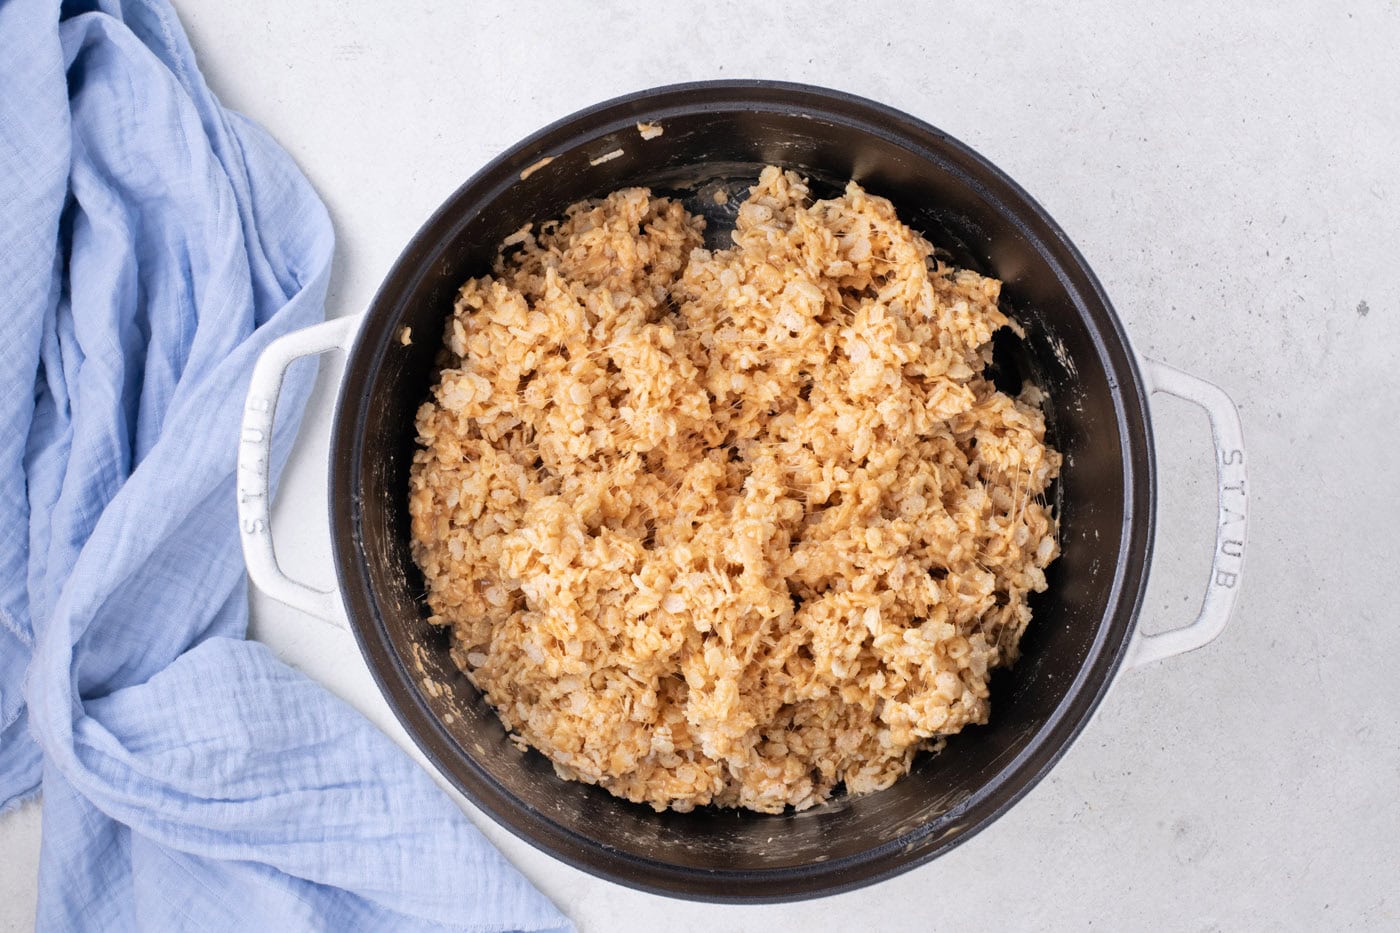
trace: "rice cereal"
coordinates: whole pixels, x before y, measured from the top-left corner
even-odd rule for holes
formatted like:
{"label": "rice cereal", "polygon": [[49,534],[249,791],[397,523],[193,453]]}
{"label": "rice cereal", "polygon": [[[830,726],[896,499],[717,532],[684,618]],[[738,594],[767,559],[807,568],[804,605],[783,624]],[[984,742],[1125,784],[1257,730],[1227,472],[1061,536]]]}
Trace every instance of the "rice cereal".
{"label": "rice cereal", "polygon": [[812,202],[802,178],[769,166],[739,209],[732,249],[702,249],[703,220],[637,187],[569,207],[564,218],[510,236],[491,274],[465,283],[446,327],[440,376],[417,416],[418,441],[409,485],[414,557],[425,575],[433,624],[451,627],[454,660],[494,706],[508,730],[550,758],[561,776],[594,783],[630,800],[683,811],[705,803],[771,812],[818,805],[840,785],[853,794],[886,788],[909,770],[914,754],[989,716],[988,672],[1013,660],[1030,615],[1026,594],[1046,588],[1044,569],[1057,556],[1056,523],[1042,496],[1059,469],[1034,388],[1008,397],[984,377],[993,332],[1011,324],[998,308],[999,281],[942,264],[927,241],[900,222],[891,204],[850,183],[841,197]]}

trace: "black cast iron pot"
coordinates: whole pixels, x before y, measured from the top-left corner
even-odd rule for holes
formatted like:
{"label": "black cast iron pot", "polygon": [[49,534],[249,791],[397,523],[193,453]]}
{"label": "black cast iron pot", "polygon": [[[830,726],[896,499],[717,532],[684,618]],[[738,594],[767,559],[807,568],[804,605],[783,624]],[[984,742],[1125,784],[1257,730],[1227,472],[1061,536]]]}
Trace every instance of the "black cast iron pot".
{"label": "black cast iron pot", "polygon": [[[977,153],[925,123],[870,101],[819,88],[759,81],[723,81],[665,87],[610,101],[565,118],[512,147],[455,192],[407,245],[363,319],[337,320],[290,335],[268,348],[253,377],[240,456],[240,515],[251,577],[258,586],[290,605],[330,618],[344,610],[377,682],[408,733],[453,785],[509,830],[572,865],[616,882],[660,893],[720,901],[775,901],[835,893],[879,880],[934,858],[987,826],[1045,776],[1086,723],[1120,668],[1199,647],[1220,633],[1238,591],[1245,536],[1244,462],[1238,417],[1228,398],[1208,383],[1136,357],[1099,283],[1064,233],[1023,190]],[[658,814],[592,786],[560,780],[544,757],[512,746],[495,715],[449,659],[447,635],[426,625],[423,581],[410,556],[407,485],[416,410],[428,394],[442,325],[463,280],[486,271],[500,240],[526,223],[558,216],[568,204],[636,184],[677,196],[708,217],[715,242],[732,224],[729,212],[768,162],[808,175],[818,196],[836,192],[850,178],[893,201],[903,218],[963,265],[1004,280],[1003,307],[1025,326],[1025,341],[1005,335],[995,344],[996,381],[1013,392],[1027,378],[1046,390],[1051,442],[1066,455],[1056,490],[1063,555],[1051,568],[1016,666],[993,677],[991,722],[953,737],[941,754],[920,756],[911,774],[884,791],[782,816],[714,809]],[[1220,488],[1220,525],[1212,576],[1198,619],[1183,628],[1153,637],[1135,632],[1153,539],[1155,480],[1148,394],[1164,390],[1202,404],[1212,417]],[[282,372],[293,358],[339,346],[350,347],[330,448],[329,508],[340,593],[321,593],[286,578],[276,566],[268,520],[265,446]],[[643,141],[637,123],[659,124],[663,135]],[[713,203],[716,186],[734,195],[725,208]]]}

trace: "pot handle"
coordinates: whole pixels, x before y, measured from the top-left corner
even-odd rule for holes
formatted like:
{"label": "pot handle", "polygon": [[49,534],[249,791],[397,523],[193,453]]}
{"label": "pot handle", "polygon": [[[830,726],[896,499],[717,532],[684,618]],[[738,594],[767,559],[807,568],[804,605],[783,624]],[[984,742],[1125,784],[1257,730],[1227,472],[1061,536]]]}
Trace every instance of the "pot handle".
{"label": "pot handle", "polygon": [[1140,362],[1150,393],[1163,392],[1194,403],[1207,411],[1211,427],[1216,460],[1218,517],[1216,542],[1207,589],[1196,619],[1185,626],[1153,635],[1139,633],[1130,647],[1128,662],[1134,668],[1191,651],[1210,643],[1221,634],[1233,610],[1241,586],[1247,531],[1247,509],[1246,464],[1241,422],[1236,404],[1216,385],[1155,360],[1141,358]]}
{"label": "pot handle", "polygon": [[286,576],[276,558],[270,519],[270,456],[275,412],[287,368],[301,357],[349,347],[360,325],[360,314],[303,328],[274,340],[263,350],[254,367],[244,411],[238,457],[238,513],[244,555],[250,579],[260,590],[278,601],[329,623],[341,625],[338,593],[319,590]]}

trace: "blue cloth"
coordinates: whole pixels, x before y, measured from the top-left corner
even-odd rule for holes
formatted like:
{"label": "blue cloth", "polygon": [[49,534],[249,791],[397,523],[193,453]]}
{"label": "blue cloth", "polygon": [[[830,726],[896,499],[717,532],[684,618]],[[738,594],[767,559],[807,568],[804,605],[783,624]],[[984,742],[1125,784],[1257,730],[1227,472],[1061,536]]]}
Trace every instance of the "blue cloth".
{"label": "blue cloth", "polygon": [[[234,476],[239,413],[254,359],[272,338],[321,317],[333,244],[327,213],[289,158],[249,120],[221,108],[201,78],[183,31],[165,0],[121,0],[61,6],[52,0],[0,0],[0,285],[5,317],[0,382],[0,809],[44,791],[38,923],[42,929],[565,929],[568,922],[492,849],[427,775],[359,715],[246,638],[246,587],[236,530]],[[303,371],[288,382],[274,442],[276,460],[285,460],[312,375]]]}

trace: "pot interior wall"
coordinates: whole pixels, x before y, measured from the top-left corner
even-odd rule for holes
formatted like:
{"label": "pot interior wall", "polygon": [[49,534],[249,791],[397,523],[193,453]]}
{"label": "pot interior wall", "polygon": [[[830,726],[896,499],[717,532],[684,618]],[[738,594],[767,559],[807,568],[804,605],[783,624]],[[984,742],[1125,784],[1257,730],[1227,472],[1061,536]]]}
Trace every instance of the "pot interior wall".
{"label": "pot interior wall", "polygon": [[[847,887],[930,857],[993,819],[1045,772],[1085,721],[1112,675],[1135,613],[1151,521],[1147,426],[1129,355],[1108,306],[1072,248],[1014,187],[963,148],[919,123],[913,143],[895,115],[850,102],[765,86],[695,99],[680,92],[610,105],[586,121],[558,123],[482,173],[450,199],[405,252],[375,302],[349,367],[333,443],[332,504],[338,565],[352,620],[375,675],[416,739],[457,785],[512,829],[570,861],[625,882],[699,897],[770,899]],[[1004,279],[1003,307],[1027,328],[1025,342],[1004,335],[996,342],[998,379],[1006,389],[1030,378],[1047,392],[1052,441],[1066,456],[1058,487],[1063,555],[1050,569],[1050,590],[1032,601],[1034,615],[1019,664],[993,678],[991,723],[951,738],[945,752],[920,757],[912,774],[888,790],[794,814],[772,816],[709,809],[661,815],[586,785],[560,780],[542,756],[510,745],[495,715],[447,658],[448,637],[425,624],[424,584],[410,557],[406,492],[415,411],[427,394],[444,322],[461,281],[487,270],[497,243],[525,223],[559,215],[567,204],[632,184],[679,196],[709,217],[715,239],[733,222],[729,215],[766,162],[810,175],[819,194],[835,191],[850,177],[894,202],[902,217],[961,264]],[[663,136],[643,142],[634,125],[644,119],[661,123]],[[711,196],[717,185],[738,196],[719,208]],[[547,155],[555,159],[521,179],[521,170]],[[593,166],[590,161],[618,148],[623,155]],[[411,326],[412,344],[397,340],[403,325]]]}

